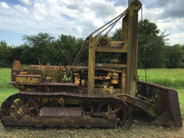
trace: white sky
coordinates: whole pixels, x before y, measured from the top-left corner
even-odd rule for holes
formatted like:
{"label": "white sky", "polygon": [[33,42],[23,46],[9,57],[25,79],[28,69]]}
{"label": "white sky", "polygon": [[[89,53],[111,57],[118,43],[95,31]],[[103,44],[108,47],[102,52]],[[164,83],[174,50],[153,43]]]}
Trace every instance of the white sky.
{"label": "white sky", "polygon": [[[122,12],[127,6],[127,0],[63,0],[0,0],[0,40],[5,40],[8,44],[13,45],[18,45],[23,43],[22,38],[23,35],[35,35],[40,32],[47,32],[53,36],[57,38],[60,34],[66,34],[84,38],[88,35],[93,31],[102,25],[106,22]],[[184,45],[184,6],[184,2],[181,0],[142,0],[143,6],[143,17],[148,19],[153,22],[157,24],[158,28],[162,31],[168,30],[165,32],[170,35],[168,36],[169,40],[168,43],[172,45],[175,44],[180,44]],[[119,23],[117,27],[121,26]]]}

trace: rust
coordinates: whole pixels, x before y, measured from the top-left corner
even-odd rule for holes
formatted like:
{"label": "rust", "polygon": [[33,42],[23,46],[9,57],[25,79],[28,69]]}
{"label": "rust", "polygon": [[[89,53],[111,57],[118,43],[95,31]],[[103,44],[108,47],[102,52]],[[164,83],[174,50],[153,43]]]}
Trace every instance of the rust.
{"label": "rust", "polygon": [[9,117],[4,117],[4,120],[1,122],[5,125],[3,126],[26,127],[62,127],[94,127],[109,128],[116,127],[118,124],[119,120],[115,119],[111,119],[97,118],[84,118],[60,117],[28,117],[20,119]]}
{"label": "rust", "polygon": [[[178,95],[176,91],[171,89],[171,88],[166,87],[156,84],[145,82],[139,81],[138,88],[138,94],[140,94],[147,98],[152,99],[154,103],[153,103],[155,107],[156,112],[160,117],[161,115],[166,113],[169,115],[164,118],[164,119],[168,119],[163,123],[166,125],[170,119],[173,121],[175,126],[178,127],[182,127],[182,123],[181,114],[179,103]],[[158,118],[157,123],[159,123],[157,124],[162,123],[163,119],[162,117],[160,120]]]}
{"label": "rust", "polygon": [[28,83],[20,83],[14,82],[10,82],[10,84],[19,85],[20,84],[27,85],[40,86],[63,86],[76,87],[79,85],[75,83],[56,83],[46,82],[42,82],[34,84]]}
{"label": "rust", "polygon": [[43,116],[48,116],[46,117],[51,116],[66,117],[82,117],[82,110],[81,108],[71,107],[44,107],[40,110],[40,114],[38,115]]}
{"label": "rust", "polygon": [[[12,78],[10,84],[19,89],[20,92],[9,97],[3,102],[0,111],[0,119],[4,126],[19,126],[60,127],[74,126],[91,127],[115,127],[119,125],[124,125],[128,120],[129,116],[132,116],[134,111],[145,112],[152,118],[153,123],[160,125],[174,125],[181,128],[182,124],[180,109],[177,92],[169,88],[154,84],[143,82],[137,80],[137,53],[138,45],[137,40],[138,11],[142,5],[138,0],[131,0],[127,9],[119,15],[89,35],[80,50],[71,66],[53,66],[48,63],[45,65],[30,65],[30,69],[23,69],[22,64],[18,61],[14,61],[12,68]],[[107,36],[108,34],[116,24],[122,18],[122,41],[110,41]],[[79,61],[82,54],[85,50],[88,44],[88,66],[74,66]],[[110,61],[97,60],[103,57],[109,55],[108,60]],[[71,62],[67,55],[62,52],[68,60],[70,62]]]}
{"label": "rust", "polygon": [[111,67],[114,68],[112,67],[117,68],[126,68],[127,66],[126,65],[116,64],[101,64],[99,63],[94,66],[101,67]]}
{"label": "rust", "polygon": [[[124,124],[126,120],[125,119],[125,106],[122,110],[122,104],[125,105],[120,99],[116,99],[111,97],[106,97],[102,98],[99,96],[87,96],[75,94],[57,93],[25,93],[21,92],[13,95],[8,98],[2,105],[3,118],[1,121],[4,126],[42,126],[40,127],[46,126],[50,127],[51,126],[57,126],[61,127],[72,126],[78,125],[77,126],[89,127],[87,126],[96,127],[114,127],[120,124]],[[16,99],[23,100],[23,101],[18,103],[24,103],[24,100],[31,105],[32,105],[30,109],[32,112],[25,110],[21,110],[21,111],[13,108],[14,102],[19,101]],[[112,110],[105,111],[104,109],[108,109],[108,106],[112,104],[117,104],[120,106]],[[116,115],[121,109],[123,112],[123,118],[116,117]],[[76,105],[79,104],[78,107],[71,107],[73,106],[66,107],[68,103]],[[48,103],[54,106],[44,107],[47,103]],[[62,97],[65,100],[62,102],[55,102],[61,100]],[[100,106],[105,103],[109,103],[107,106]],[[20,107],[24,106],[24,104],[20,104]],[[96,109],[92,106],[97,106],[98,108]],[[60,103],[60,107],[54,107],[59,105]],[[29,98],[31,100],[25,100]],[[17,105],[18,109],[21,109],[18,107]],[[36,107],[39,106],[39,108]]]}

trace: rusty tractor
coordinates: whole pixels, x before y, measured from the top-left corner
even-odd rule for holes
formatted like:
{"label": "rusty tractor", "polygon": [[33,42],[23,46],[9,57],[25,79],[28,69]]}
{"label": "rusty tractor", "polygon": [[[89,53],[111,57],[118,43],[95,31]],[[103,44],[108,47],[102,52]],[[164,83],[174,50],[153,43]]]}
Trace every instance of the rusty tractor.
{"label": "rusty tractor", "polygon": [[[182,127],[182,123],[178,97],[177,92],[169,88],[155,84],[139,81],[137,75],[137,54],[138,44],[137,35],[138,13],[142,6],[140,1],[136,0],[131,0],[127,9],[119,15],[92,33],[87,37],[76,58],[70,66],[53,66],[48,64],[46,65],[30,65],[30,69],[24,69],[19,61],[14,61],[12,68],[12,73],[11,84],[20,90],[20,92],[10,96],[2,103],[1,110],[1,121],[4,126],[35,127],[101,127],[109,128],[118,126],[122,126],[128,122],[135,111],[139,111],[143,112],[149,116],[154,124],[161,125],[173,125],[177,127]],[[107,36],[107,34],[115,25],[122,18],[122,41],[110,41]],[[88,66],[76,66],[76,65],[80,58],[86,47],[88,47]],[[109,62],[100,62],[99,55],[109,56]]]}

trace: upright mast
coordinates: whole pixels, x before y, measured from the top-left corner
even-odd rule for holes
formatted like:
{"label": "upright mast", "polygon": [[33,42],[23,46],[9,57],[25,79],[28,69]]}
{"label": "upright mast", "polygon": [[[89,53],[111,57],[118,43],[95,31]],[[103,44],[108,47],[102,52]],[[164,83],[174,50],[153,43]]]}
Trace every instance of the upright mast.
{"label": "upright mast", "polygon": [[140,9],[142,5],[141,4],[138,0],[129,0],[129,11],[126,19],[124,23],[127,24],[127,28],[126,26],[127,32],[127,37],[126,35],[128,41],[127,42],[128,46],[127,53],[127,70],[126,87],[126,93],[132,96],[134,96],[136,95],[137,83],[137,57],[138,43],[137,34],[138,16],[138,12]]}

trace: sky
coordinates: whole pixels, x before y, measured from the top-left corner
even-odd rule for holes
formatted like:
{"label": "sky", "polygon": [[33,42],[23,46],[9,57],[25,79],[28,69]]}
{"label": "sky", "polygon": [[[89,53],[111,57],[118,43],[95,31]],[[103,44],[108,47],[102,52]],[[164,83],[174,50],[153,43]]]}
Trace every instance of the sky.
{"label": "sky", "polygon": [[[17,46],[24,43],[23,39],[22,39],[24,35],[35,35],[41,32],[46,32],[55,37],[56,39],[60,34],[72,35],[76,37],[80,37],[84,38],[90,34],[93,31],[108,21],[124,11],[127,8],[128,0],[0,0],[0,41],[6,41],[8,45]],[[140,11],[139,14],[139,18],[147,19],[152,22],[156,23],[161,32],[166,32],[164,33],[169,34],[167,38],[167,44],[171,45],[178,44],[184,45],[184,0],[141,0],[143,5],[142,10],[142,16]],[[119,22],[113,31],[121,26],[121,22]]]}

